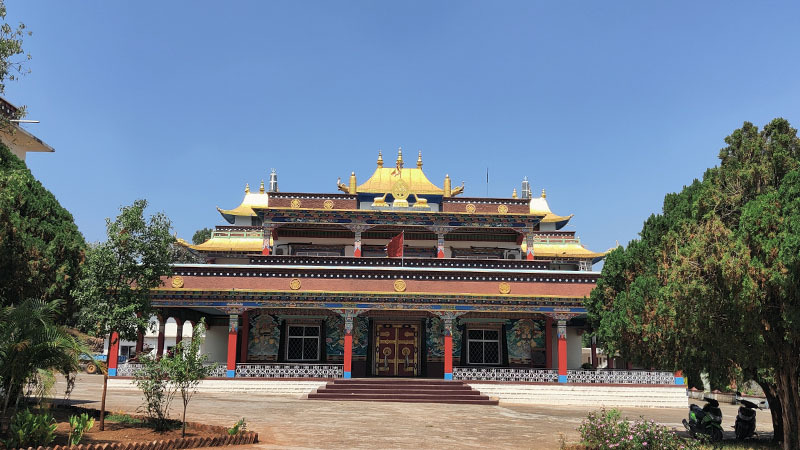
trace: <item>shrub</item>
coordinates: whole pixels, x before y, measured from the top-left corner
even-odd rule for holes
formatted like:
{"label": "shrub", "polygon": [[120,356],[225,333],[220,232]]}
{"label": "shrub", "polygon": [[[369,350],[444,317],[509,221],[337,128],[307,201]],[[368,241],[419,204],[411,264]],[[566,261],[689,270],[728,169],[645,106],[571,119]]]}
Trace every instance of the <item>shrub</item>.
{"label": "shrub", "polygon": [[231,428],[227,429],[228,434],[232,436],[237,434],[241,432],[245,432],[247,429],[245,418],[242,418],[234,424]]}
{"label": "shrub", "polygon": [[8,438],[3,442],[7,448],[22,448],[42,446],[49,444],[55,439],[55,432],[57,425],[55,420],[50,413],[34,414],[27,409],[17,412],[12,418],[8,432]]}
{"label": "shrub", "polygon": [[590,413],[578,428],[584,444],[590,447],[602,450],[652,449],[659,450],[695,450],[700,448],[697,441],[687,441],[678,436],[670,429],[651,420],[649,421],[642,418],[634,422],[622,419],[620,412],[614,409],[608,410],[602,409],[599,411]]}
{"label": "shrub", "polygon": [[84,433],[92,428],[95,422],[94,418],[90,418],[87,413],[82,413],[80,416],[76,415],[69,416],[69,422],[70,430],[68,440],[70,445],[78,445],[83,437]]}
{"label": "shrub", "polygon": [[166,431],[172,428],[168,415],[170,405],[177,391],[169,381],[168,366],[166,360],[149,357],[141,357],[142,368],[134,374],[134,382],[143,393],[144,401],[142,408],[156,431]]}

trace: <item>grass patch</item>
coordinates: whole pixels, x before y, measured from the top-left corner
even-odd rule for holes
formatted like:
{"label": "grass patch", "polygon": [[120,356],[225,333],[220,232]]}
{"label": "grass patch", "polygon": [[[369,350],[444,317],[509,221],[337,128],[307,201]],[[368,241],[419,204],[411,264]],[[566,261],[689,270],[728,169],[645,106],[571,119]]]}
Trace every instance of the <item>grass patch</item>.
{"label": "grass patch", "polygon": [[141,419],[135,418],[127,414],[110,414],[105,417],[106,421],[115,423],[135,425],[140,425],[146,423]]}

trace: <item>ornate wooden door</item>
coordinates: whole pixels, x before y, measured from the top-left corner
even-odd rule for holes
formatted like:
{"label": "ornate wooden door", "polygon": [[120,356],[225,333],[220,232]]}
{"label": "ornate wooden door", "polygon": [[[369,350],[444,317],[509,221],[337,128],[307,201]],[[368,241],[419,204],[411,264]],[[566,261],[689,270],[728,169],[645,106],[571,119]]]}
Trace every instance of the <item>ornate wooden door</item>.
{"label": "ornate wooden door", "polygon": [[375,352],[375,374],[383,376],[395,376],[408,377],[418,375],[418,349],[419,325],[413,324],[382,323],[376,326]]}

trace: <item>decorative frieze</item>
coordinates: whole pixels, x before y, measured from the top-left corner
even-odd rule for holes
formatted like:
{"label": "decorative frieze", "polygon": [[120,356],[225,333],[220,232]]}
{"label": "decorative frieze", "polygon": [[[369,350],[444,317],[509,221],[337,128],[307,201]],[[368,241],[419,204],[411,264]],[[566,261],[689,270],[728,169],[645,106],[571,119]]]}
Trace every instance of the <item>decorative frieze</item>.
{"label": "decorative frieze", "polygon": [[334,364],[240,364],[236,365],[236,378],[343,378],[343,366]]}
{"label": "decorative frieze", "polygon": [[530,382],[553,383],[558,382],[558,371],[555,369],[512,368],[503,368],[483,367],[479,368],[471,367],[457,367],[453,369],[453,380],[459,380],[518,382]]}
{"label": "decorative frieze", "polygon": [[675,377],[672,372],[660,371],[630,370],[567,370],[567,383],[588,383],[611,384],[642,384],[675,385]]}

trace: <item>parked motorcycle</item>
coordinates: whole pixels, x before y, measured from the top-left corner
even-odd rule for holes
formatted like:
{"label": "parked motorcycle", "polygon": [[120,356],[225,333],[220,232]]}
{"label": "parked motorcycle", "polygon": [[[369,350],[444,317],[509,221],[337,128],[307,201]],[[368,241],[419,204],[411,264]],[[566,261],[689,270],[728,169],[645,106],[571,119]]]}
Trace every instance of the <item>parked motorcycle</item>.
{"label": "parked motorcycle", "polygon": [[700,434],[704,434],[710,437],[712,442],[717,442],[721,441],[723,437],[722,420],[722,413],[719,407],[719,401],[708,397],[704,397],[705,404],[702,408],[694,404],[690,405],[689,420],[684,419],[683,424],[693,438]]}
{"label": "parked motorcycle", "polygon": [[737,440],[742,440],[754,435],[756,427],[756,410],[759,406],[747,400],[741,399],[736,399],[742,406],[739,407],[734,429]]}

